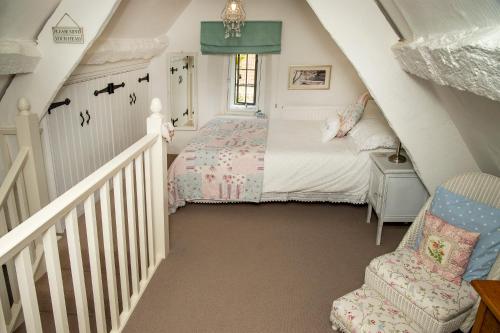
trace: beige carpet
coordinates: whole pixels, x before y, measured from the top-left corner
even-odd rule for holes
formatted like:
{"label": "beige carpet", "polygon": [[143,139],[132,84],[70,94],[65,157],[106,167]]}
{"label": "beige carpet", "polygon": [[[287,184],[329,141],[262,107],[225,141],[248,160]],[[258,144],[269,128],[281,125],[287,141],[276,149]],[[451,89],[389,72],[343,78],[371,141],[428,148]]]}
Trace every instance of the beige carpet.
{"label": "beige carpet", "polygon": [[125,332],[218,332],[331,332],[329,314],[332,300],[360,286],[363,282],[364,268],[372,258],[395,249],[408,226],[388,224],[384,227],[381,247],[375,245],[376,217],[372,218],[372,224],[365,224],[366,206],[358,206],[335,204],[288,204],[188,205],[171,216],[171,251],[166,261],[162,263],[126,327]]}

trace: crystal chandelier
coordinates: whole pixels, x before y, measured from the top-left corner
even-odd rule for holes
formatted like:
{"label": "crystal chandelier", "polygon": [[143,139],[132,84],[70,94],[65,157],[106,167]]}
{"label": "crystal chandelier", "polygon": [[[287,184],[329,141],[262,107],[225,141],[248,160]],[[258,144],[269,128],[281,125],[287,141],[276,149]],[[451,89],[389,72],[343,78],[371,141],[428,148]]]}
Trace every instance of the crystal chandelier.
{"label": "crystal chandelier", "polygon": [[241,37],[240,27],[244,25],[244,21],[246,17],[245,11],[244,11],[241,0],[228,0],[221,14],[221,18],[224,24],[225,30],[225,38],[234,37]]}

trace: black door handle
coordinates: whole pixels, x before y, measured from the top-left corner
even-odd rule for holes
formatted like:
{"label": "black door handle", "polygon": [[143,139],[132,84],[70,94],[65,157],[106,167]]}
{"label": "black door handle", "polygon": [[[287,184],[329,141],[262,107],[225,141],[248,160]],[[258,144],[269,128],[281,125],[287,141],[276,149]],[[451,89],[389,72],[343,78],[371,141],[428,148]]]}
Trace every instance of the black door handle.
{"label": "black door handle", "polygon": [[82,128],[84,125],[85,119],[83,114],[84,113],[80,112],[80,116],[82,120],[80,124]]}
{"label": "black door handle", "polygon": [[86,121],[87,125],[89,124],[91,117],[88,110],[86,110],[86,114],[88,117]]}

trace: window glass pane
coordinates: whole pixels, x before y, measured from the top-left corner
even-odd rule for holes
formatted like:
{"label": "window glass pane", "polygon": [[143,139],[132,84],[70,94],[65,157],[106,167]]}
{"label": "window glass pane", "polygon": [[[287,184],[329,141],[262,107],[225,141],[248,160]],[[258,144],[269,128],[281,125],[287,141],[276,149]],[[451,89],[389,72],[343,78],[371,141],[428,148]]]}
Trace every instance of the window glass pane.
{"label": "window glass pane", "polygon": [[244,70],[240,70],[239,73],[238,82],[237,84],[241,85],[245,85],[247,81],[247,72]]}
{"label": "window glass pane", "polygon": [[248,70],[247,75],[247,84],[254,85],[255,83],[255,71],[251,70]]}
{"label": "window glass pane", "polygon": [[247,67],[247,56],[249,55],[244,54],[240,54],[239,57],[239,62],[238,64],[240,69],[246,69]]}
{"label": "window glass pane", "polygon": [[246,103],[251,104],[255,104],[255,91],[254,87],[247,87],[246,102]]}
{"label": "window glass pane", "polygon": [[246,97],[245,92],[245,88],[244,86],[240,86],[238,90],[237,103],[244,104],[245,104],[246,101],[245,100]]}
{"label": "window glass pane", "polygon": [[254,54],[249,54],[248,57],[248,62],[246,68],[251,69],[255,69],[256,67],[256,55]]}
{"label": "window glass pane", "polygon": [[234,104],[243,105],[255,105],[256,103],[257,68],[258,64],[258,58],[256,54],[239,54],[235,56],[234,87]]}

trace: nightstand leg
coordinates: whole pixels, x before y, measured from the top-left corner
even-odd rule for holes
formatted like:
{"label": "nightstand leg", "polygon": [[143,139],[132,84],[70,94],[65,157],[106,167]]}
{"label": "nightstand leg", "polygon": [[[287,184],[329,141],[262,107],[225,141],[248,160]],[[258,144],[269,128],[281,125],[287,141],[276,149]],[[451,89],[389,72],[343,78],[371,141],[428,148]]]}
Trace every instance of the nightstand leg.
{"label": "nightstand leg", "polygon": [[383,219],[379,215],[377,230],[376,241],[376,245],[380,245],[381,241],[381,237],[383,225]]}
{"label": "nightstand leg", "polygon": [[370,223],[371,221],[372,210],[372,206],[370,202],[368,205],[368,210],[367,214],[366,223]]}

